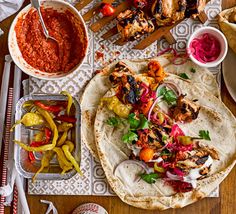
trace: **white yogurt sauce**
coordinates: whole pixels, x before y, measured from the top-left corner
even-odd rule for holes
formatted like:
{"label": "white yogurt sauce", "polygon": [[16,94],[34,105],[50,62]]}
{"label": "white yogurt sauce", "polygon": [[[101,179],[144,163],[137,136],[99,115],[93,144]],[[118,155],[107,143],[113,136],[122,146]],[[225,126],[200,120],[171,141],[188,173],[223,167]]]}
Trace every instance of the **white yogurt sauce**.
{"label": "white yogurt sauce", "polygon": [[202,176],[200,173],[201,170],[205,167],[209,167],[213,162],[213,160],[209,154],[208,158],[204,164],[199,168],[191,169],[188,175],[186,176],[184,176],[184,181],[192,184],[193,188],[196,188],[197,184],[197,179]]}

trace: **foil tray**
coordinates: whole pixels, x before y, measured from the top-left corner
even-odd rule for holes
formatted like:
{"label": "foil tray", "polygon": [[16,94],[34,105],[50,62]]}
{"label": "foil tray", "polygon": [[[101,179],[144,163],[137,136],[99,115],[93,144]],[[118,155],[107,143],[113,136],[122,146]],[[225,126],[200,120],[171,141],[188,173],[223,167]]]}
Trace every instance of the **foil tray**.
{"label": "foil tray", "polygon": [[[37,171],[40,167],[40,163],[42,155],[41,153],[37,152],[34,153],[36,159],[33,163],[29,160],[28,156],[28,152],[21,148],[19,145],[15,144],[14,155],[15,163],[17,171],[25,178],[32,178]],[[80,166],[81,158],[81,111],[79,103],[73,97],[72,111],[75,111],[75,116],[77,120],[75,125],[68,136],[68,139],[75,143],[75,149],[73,155],[79,164]],[[23,104],[27,101],[33,100],[58,101],[66,101],[67,97],[63,95],[57,94],[30,94],[32,95],[27,95],[21,98],[16,104],[15,121],[20,120],[27,111],[23,108]],[[60,168],[56,157],[51,160],[49,170],[38,174],[37,180],[65,180],[70,178],[76,174],[77,172],[73,169],[62,175],[61,173],[62,169]],[[30,143],[37,130],[33,130],[29,129],[20,123],[19,125],[15,126],[14,139],[22,142],[26,144]]]}

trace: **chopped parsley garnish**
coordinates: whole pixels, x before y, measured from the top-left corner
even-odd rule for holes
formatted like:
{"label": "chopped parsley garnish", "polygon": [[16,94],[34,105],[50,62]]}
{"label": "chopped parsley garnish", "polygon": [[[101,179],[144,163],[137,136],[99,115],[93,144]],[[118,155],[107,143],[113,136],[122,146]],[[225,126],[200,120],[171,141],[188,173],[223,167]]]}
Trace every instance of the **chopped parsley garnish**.
{"label": "chopped parsley garnish", "polygon": [[141,129],[145,129],[149,128],[149,123],[145,116],[142,114],[139,115],[139,119],[137,119],[135,113],[130,113],[128,117],[128,121],[130,125],[130,127],[128,133],[124,134],[122,138],[122,141],[125,143],[131,143],[138,140],[138,136],[135,132],[135,130]]}
{"label": "chopped parsley garnish", "polygon": [[122,122],[121,122],[120,118],[116,117],[109,117],[107,121],[106,122],[107,124],[114,127],[118,127]]}
{"label": "chopped parsley garnish", "polygon": [[164,136],[163,134],[162,139],[163,142],[167,140],[168,138],[165,134]]}
{"label": "chopped parsley garnish", "polygon": [[162,99],[167,102],[168,105],[176,105],[176,103],[177,97],[173,90],[169,89],[166,88],[168,87],[162,87],[159,92],[158,96],[163,96]]}
{"label": "chopped parsley garnish", "polygon": [[195,68],[191,68],[190,70],[192,73],[196,73],[196,69]]}
{"label": "chopped parsley garnish", "polygon": [[134,129],[138,128],[140,121],[134,117],[136,116],[135,113],[131,113],[131,115],[130,113],[128,117],[128,121],[130,125],[131,130],[132,129]]}
{"label": "chopped parsley garnish", "polygon": [[133,141],[137,141],[138,139],[138,135],[135,133],[131,131],[129,131],[129,132],[123,135],[122,140],[124,143],[132,143]]}
{"label": "chopped parsley garnish", "polygon": [[140,122],[138,128],[141,129],[147,129],[149,126],[148,120],[146,118],[143,114],[140,114]]}
{"label": "chopped parsley garnish", "polygon": [[130,123],[130,128],[131,130],[142,129],[147,129],[149,126],[148,119],[147,121],[146,117],[142,114],[139,115],[139,119],[135,118],[136,117],[135,113],[131,113],[130,115],[129,113],[128,119],[129,125]]}
{"label": "chopped parsley garnish", "polygon": [[210,142],[211,139],[209,133],[209,131],[207,130],[200,130],[199,133],[199,137],[202,139],[209,140]]}
{"label": "chopped parsley garnish", "polygon": [[184,79],[190,79],[186,73],[180,73],[179,76]]}
{"label": "chopped parsley garnish", "polygon": [[160,176],[156,173],[152,173],[146,174],[144,173],[139,176],[145,181],[150,184],[157,182],[156,181],[159,177]]}

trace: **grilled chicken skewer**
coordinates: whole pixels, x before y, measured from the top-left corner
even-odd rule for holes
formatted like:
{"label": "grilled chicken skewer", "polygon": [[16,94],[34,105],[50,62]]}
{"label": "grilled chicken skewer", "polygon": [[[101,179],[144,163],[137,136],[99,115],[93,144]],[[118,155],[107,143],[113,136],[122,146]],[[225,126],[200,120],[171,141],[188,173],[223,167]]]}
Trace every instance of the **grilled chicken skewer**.
{"label": "grilled chicken skewer", "polygon": [[[149,1],[151,12],[152,18],[146,16],[140,8],[132,10],[129,9],[125,11],[120,13],[117,17],[118,22],[117,25],[117,29],[121,36],[123,41],[127,41],[134,40],[140,37],[144,34],[153,32],[155,29],[155,27],[164,26],[169,26],[179,21],[189,17],[196,18],[204,9],[207,0],[151,0]],[[146,7],[145,10],[149,10]]]}
{"label": "grilled chicken skewer", "polygon": [[118,32],[120,32],[121,36],[124,41],[133,40],[134,40],[142,36],[143,34],[153,32],[155,28],[154,25],[150,19],[146,18],[143,11],[139,9],[135,10],[127,10],[119,14],[117,17],[118,22],[117,25]]}

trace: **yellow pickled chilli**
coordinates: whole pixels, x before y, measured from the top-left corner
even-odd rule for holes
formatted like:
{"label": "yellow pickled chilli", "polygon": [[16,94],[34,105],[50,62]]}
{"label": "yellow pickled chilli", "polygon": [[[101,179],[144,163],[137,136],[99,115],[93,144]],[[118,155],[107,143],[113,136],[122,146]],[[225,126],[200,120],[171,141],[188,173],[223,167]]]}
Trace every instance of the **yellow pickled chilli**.
{"label": "yellow pickled chilli", "polygon": [[164,114],[162,112],[158,112],[157,115],[159,120],[159,124],[163,124],[163,123],[165,119]]}
{"label": "yellow pickled chilli", "polygon": [[193,143],[193,141],[192,137],[188,136],[178,136],[177,138],[182,145],[189,145]]}
{"label": "yellow pickled chilli", "polygon": [[33,105],[33,101],[31,100],[29,101],[24,102],[23,107],[23,108],[27,108]]}
{"label": "yellow pickled chilli", "polygon": [[68,98],[68,102],[66,110],[68,117],[70,115],[70,111],[73,101],[73,99],[71,95],[66,91],[62,91],[61,94],[66,95]]}
{"label": "yellow pickled chilli", "polygon": [[27,127],[41,125],[45,122],[42,116],[42,115],[36,113],[30,112],[28,113],[27,113],[23,116],[21,120],[16,121],[16,122],[13,126],[10,131],[12,132],[16,125],[20,124],[21,123],[25,126]]}
{"label": "yellow pickled chilli", "polygon": [[64,131],[60,139],[58,140],[57,145],[58,146],[62,146],[65,142],[67,138],[67,131]]}
{"label": "yellow pickled chilli", "polygon": [[34,137],[34,141],[38,142],[43,141],[44,136],[44,132],[40,131],[36,133]]}
{"label": "yellow pickled chilli", "polygon": [[157,163],[154,163],[154,170],[158,172],[163,173],[165,172],[165,169],[164,168],[157,165]]}
{"label": "yellow pickled chilli", "polygon": [[73,125],[72,123],[64,122],[58,125],[58,132],[65,132],[66,131],[67,132],[71,127],[72,129]]}
{"label": "yellow pickled chilli", "polygon": [[64,174],[68,171],[72,169],[73,169],[73,165],[69,166],[64,165],[63,161],[59,158],[58,157],[58,162],[60,167],[62,170],[61,174],[63,175]]}
{"label": "yellow pickled chilli", "polygon": [[71,167],[72,165],[72,163],[71,163],[67,160],[65,155],[62,149],[58,147],[56,147],[52,150],[55,152],[56,152],[58,159],[60,159],[63,163],[65,166]]}
{"label": "yellow pickled chilli", "polygon": [[39,113],[41,114],[49,125],[51,130],[53,131],[53,137],[52,142],[53,143],[44,145],[37,147],[32,147],[25,144],[19,141],[15,140],[14,142],[18,144],[20,146],[27,151],[32,151],[39,152],[43,151],[52,150],[56,145],[58,137],[58,132],[57,127],[53,120],[53,119],[50,114],[46,111],[42,109],[38,108]]}
{"label": "yellow pickled chilli", "polygon": [[132,108],[131,106],[123,104],[116,96],[111,96],[113,97],[105,97],[101,99],[101,104],[106,103],[109,110],[114,111],[114,113],[123,118],[128,118],[128,114],[129,115]]}
{"label": "yellow pickled chilli", "polygon": [[64,144],[69,146],[69,151],[72,152],[73,152],[74,148],[74,143],[68,140],[65,142],[66,143]]}
{"label": "yellow pickled chilli", "polygon": [[54,155],[54,152],[51,150],[47,151],[46,151],[43,156],[41,160],[41,167],[39,169],[35,174],[32,179],[33,181],[34,182],[38,174],[43,171],[44,168],[49,167],[50,163],[50,162],[52,159]]}
{"label": "yellow pickled chilli", "polygon": [[67,145],[63,145],[62,148],[67,159],[70,160],[70,161],[73,165],[77,172],[82,176],[83,176],[83,175],[77,162],[70,152],[69,150],[69,146]]}

